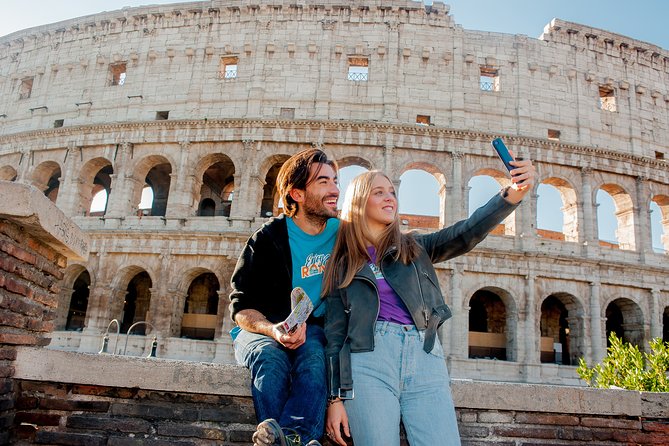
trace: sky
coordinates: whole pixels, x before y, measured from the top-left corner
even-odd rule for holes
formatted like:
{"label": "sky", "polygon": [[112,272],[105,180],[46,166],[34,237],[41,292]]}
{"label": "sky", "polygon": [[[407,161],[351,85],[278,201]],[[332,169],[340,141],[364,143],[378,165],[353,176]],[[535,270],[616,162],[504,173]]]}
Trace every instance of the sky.
{"label": "sky", "polygon": [[[554,17],[613,32],[669,49],[669,33],[666,22],[669,15],[669,1],[665,0],[573,0],[550,1],[545,0],[446,0],[456,24],[461,25],[464,29],[526,35],[533,38],[539,37],[545,27]],[[111,11],[133,6],[176,3],[170,0],[0,0],[0,37],[23,29],[105,11]],[[414,205],[402,210],[411,213],[417,212],[434,215],[438,210],[438,202],[432,194],[426,194],[421,174],[410,172],[402,179],[418,178],[421,192],[400,191],[400,203],[409,203]],[[559,209],[560,200],[550,186],[540,186],[539,194],[548,197],[559,206],[545,206],[538,218],[538,227],[561,231],[562,218]],[[615,223],[612,201],[604,193],[597,196],[600,239],[615,240]],[[652,207],[651,217],[653,229],[653,246],[660,248],[661,229],[659,209]],[[481,186],[470,184],[474,189],[490,187],[482,179]],[[475,205],[483,201],[478,195],[470,201]],[[349,179],[345,174],[342,183],[344,187]],[[405,183],[416,183],[412,180]]]}

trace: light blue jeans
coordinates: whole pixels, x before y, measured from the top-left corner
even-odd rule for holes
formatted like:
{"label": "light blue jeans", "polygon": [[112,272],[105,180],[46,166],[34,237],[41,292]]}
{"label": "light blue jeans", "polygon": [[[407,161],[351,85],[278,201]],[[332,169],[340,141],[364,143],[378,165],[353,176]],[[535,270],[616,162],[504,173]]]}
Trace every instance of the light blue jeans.
{"label": "light blue jeans", "polygon": [[460,440],[454,406],[450,389],[450,381],[442,347],[438,339],[431,353],[423,352],[424,333],[419,331],[412,325],[401,325],[380,320],[376,323],[374,352],[351,353],[352,376],[355,395],[354,399],[345,401],[352,436],[356,445],[369,446],[399,446],[400,417],[405,427],[409,444],[413,446],[460,446]]}

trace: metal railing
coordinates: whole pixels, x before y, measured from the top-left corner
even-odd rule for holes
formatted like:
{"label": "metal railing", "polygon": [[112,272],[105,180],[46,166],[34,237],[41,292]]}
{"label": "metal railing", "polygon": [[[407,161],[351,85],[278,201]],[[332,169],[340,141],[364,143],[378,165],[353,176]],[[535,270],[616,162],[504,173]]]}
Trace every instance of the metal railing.
{"label": "metal railing", "polygon": [[364,82],[368,81],[368,73],[353,72],[349,72],[348,75],[348,80],[353,81],[360,82]]}

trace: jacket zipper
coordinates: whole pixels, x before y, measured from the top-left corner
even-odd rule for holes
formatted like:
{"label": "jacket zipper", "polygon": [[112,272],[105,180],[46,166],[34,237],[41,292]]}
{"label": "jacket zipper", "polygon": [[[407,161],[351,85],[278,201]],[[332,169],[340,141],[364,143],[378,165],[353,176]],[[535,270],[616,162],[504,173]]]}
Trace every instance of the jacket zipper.
{"label": "jacket zipper", "polygon": [[[356,276],[356,277],[365,281],[369,282],[376,291],[377,297],[377,307],[376,316],[374,322],[378,321],[378,317],[380,312],[380,300],[379,295],[378,288],[375,282],[368,278],[364,276]],[[375,323],[371,325],[371,329],[372,351],[375,346],[374,339],[375,327]],[[349,303],[349,313],[351,310],[349,301]],[[350,313],[349,318],[350,320]]]}
{"label": "jacket zipper", "polygon": [[425,327],[426,329],[429,322],[429,317],[423,294],[422,287],[420,283],[420,276],[419,276],[415,262],[411,261],[412,265],[416,274],[419,290],[419,291],[421,298],[423,310],[423,314],[425,319]]}

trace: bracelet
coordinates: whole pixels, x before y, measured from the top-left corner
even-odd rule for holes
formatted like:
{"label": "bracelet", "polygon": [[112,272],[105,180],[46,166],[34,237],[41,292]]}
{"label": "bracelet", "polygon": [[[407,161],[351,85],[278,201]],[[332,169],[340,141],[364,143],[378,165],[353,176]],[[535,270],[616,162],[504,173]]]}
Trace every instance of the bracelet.
{"label": "bracelet", "polygon": [[343,403],[343,400],[339,398],[334,398],[336,399],[332,399],[328,400],[327,406],[329,407],[330,406],[333,404],[338,403]]}

